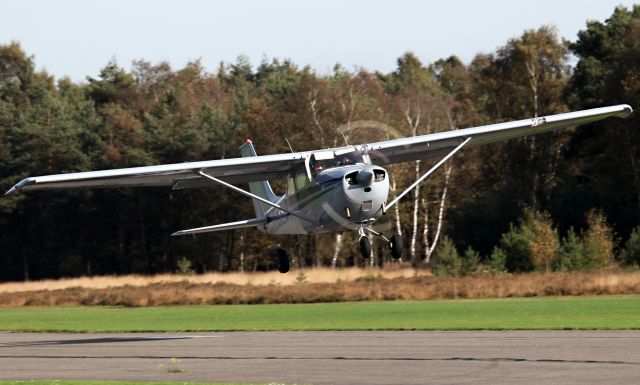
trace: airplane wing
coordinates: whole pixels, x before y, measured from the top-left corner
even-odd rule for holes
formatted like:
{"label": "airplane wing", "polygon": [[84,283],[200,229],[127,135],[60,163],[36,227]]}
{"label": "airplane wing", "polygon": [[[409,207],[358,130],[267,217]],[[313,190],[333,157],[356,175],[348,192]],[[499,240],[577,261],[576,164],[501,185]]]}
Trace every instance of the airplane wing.
{"label": "airplane wing", "polygon": [[[20,191],[83,188],[169,186],[178,189],[206,186],[210,183],[198,173],[202,172],[229,183],[239,183],[284,178],[299,167],[303,167],[306,159],[313,151],[303,152],[174,164],[54,175],[31,177],[24,179],[11,188],[6,194]],[[468,138],[472,138],[469,145],[474,146],[548,131],[592,122],[609,117],[626,117],[633,111],[629,105],[613,106],[477,127],[436,133],[426,135],[359,145],[355,148],[367,150],[373,162],[380,165],[443,156]]]}
{"label": "airplane wing", "polygon": [[199,175],[199,170],[229,183],[239,183],[283,178],[300,166],[304,165],[306,153],[287,153],[285,154],[269,155],[256,157],[236,158],[196,162],[96,171],[63,174],[43,176],[25,178],[10,189],[5,195],[18,191],[83,188],[170,186],[176,189],[180,189],[207,186],[212,183]]}
{"label": "airplane wing", "polygon": [[461,143],[467,138],[472,138],[468,146],[476,146],[500,141],[588,123],[611,117],[625,118],[632,113],[632,109],[628,104],[618,105],[553,115],[516,121],[436,133],[413,137],[378,142],[364,145],[368,148],[373,163],[380,165],[444,156]]}

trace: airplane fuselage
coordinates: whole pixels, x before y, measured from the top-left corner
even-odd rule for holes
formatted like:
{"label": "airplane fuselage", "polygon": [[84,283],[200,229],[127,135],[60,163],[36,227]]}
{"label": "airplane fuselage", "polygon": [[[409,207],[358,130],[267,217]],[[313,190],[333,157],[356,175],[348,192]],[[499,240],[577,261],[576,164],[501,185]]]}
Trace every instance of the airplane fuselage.
{"label": "airplane fuselage", "polygon": [[388,172],[381,167],[368,164],[359,163],[329,169],[318,172],[310,182],[304,172],[290,177],[287,193],[278,203],[284,207],[298,212],[306,217],[316,219],[315,223],[293,216],[283,216],[279,210],[274,209],[267,213],[267,217],[276,218],[258,228],[268,234],[312,234],[336,232],[352,230],[363,224],[368,224],[380,218],[383,214],[389,191]]}

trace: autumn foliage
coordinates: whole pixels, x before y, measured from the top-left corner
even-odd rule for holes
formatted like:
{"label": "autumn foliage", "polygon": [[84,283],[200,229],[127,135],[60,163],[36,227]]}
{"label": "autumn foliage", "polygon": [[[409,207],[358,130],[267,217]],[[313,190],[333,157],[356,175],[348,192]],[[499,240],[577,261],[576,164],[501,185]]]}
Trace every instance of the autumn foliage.
{"label": "autumn foliage", "polygon": [[[640,6],[616,8],[605,22],[588,21],[573,42],[562,39],[553,27],[545,26],[525,31],[465,63],[455,56],[423,62],[410,51],[397,58],[397,68],[387,73],[336,66],[328,72],[276,58],[252,64],[245,56],[212,69],[195,60],[181,68],[140,60],[122,64],[113,60],[83,82],[54,78],[37,65],[38,53],[26,53],[18,42],[0,43],[0,189],[6,190],[27,176],[238,157],[238,145],[251,136],[260,155],[290,152],[285,137],[296,151],[300,151],[399,138],[624,103],[640,109]],[[434,267],[447,262],[453,268],[437,270],[443,275],[461,276],[488,267],[495,272],[567,271],[606,267],[616,263],[639,265],[637,228],[640,223],[640,115],[637,111],[627,119],[608,119],[589,125],[462,150],[418,189],[411,192],[379,224],[387,235],[400,231],[405,239],[404,267]],[[0,198],[0,281],[34,280],[72,276],[174,273],[185,259],[194,273],[273,270],[273,249],[290,247],[293,267],[397,267],[384,243],[375,238],[371,259],[359,256],[357,233],[310,236],[295,244],[291,238],[268,237],[250,228],[177,239],[168,236],[177,230],[254,218],[250,201],[218,186],[199,189],[177,190],[158,188],[26,193]],[[434,163],[425,161],[388,165],[393,198]],[[278,195],[286,191],[285,181],[272,182]],[[340,285],[326,284],[341,294]]]}

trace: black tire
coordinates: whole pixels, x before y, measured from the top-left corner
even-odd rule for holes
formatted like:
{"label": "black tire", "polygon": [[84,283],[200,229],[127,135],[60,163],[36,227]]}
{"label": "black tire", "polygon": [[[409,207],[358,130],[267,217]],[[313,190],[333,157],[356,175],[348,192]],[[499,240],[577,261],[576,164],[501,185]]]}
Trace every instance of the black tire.
{"label": "black tire", "polygon": [[371,254],[371,245],[370,240],[366,237],[361,237],[359,242],[361,254],[364,259],[370,258]]}
{"label": "black tire", "polygon": [[389,247],[391,251],[391,255],[393,259],[400,260],[403,256],[403,241],[401,235],[400,235],[396,233],[391,238],[389,243]]}
{"label": "black tire", "polygon": [[290,268],[290,260],[288,255],[285,250],[281,249],[277,249],[276,252],[275,256],[276,260],[276,266],[279,272],[284,274],[288,272]]}

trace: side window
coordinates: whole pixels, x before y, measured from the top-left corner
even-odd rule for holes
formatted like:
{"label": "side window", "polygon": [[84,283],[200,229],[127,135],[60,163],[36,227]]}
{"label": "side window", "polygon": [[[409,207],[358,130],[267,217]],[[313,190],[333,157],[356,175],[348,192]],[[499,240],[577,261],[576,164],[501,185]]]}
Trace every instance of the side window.
{"label": "side window", "polygon": [[308,186],[310,182],[307,175],[305,168],[307,166],[301,166],[297,169],[296,169],[290,177],[288,183],[288,192],[291,193],[299,192]]}
{"label": "side window", "polygon": [[317,160],[315,156],[316,155],[311,155],[310,161],[309,162],[310,174],[314,179],[317,174],[318,173],[328,168],[325,160]]}

